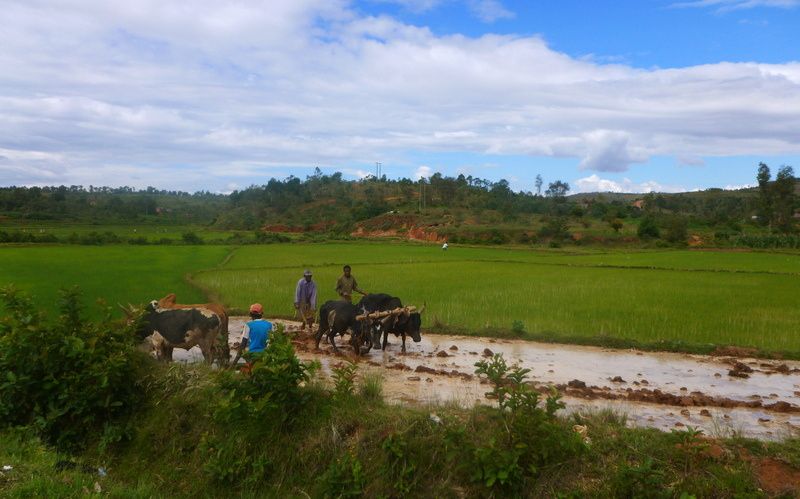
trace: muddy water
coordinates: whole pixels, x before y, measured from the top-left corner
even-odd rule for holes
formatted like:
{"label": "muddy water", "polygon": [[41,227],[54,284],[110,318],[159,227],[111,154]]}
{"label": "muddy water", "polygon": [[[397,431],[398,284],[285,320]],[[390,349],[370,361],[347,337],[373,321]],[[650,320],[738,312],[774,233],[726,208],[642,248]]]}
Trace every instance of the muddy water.
{"label": "muddy water", "polygon": [[[608,409],[627,414],[629,424],[669,430],[690,426],[702,428],[706,434],[721,436],[737,433],[756,438],[774,440],[800,434],[800,362],[783,362],[665,353],[653,353],[577,346],[544,344],[524,341],[424,334],[420,343],[407,342],[407,355],[400,354],[400,339],[391,339],[386,351],[372,351],[360,359],[360,373],[379,372],[384,380],[384,396],[389,401],[408,404],[455,403],[464,406],[493,403],[484,396],[491,388],[474,375],[474,363],[490,353],[502,353],[508,363],[531,369],[530,378],[537,386],[556,385],[563,391],[568,412]],[[353,355],[341,337],[338,343],[345,356],[334,356],[326,343],[317,352],[311,339],[297,335],[295,343],[299,358],[306,360],[318,359],[323,367],[320,377],[328,377],[332,366]],[[707,405],[655,403],[623,400],[642,389],[680,397],[701,393]],[[237,341],[245,318],[235,317],[230,320],[231,342]],[[739,362],[752,369],[747,378],[729,376],[734,362]],[[175,360],[194,361],[202,359],[197,349],[188,352],[175,350]],[[581,392],[563,386],[574,380],[582,381],[589,388]],[[284,323],[289,332],[297,331],[297,322],[275,321]],[[754,401],[768,407],[731,407],[742,404],[752,405]],[[777,402],[783,402],[782,409],[768,408]],[[777,368],[789,374],[777,373]],[[724,398],[725,403],[714,402]]]}

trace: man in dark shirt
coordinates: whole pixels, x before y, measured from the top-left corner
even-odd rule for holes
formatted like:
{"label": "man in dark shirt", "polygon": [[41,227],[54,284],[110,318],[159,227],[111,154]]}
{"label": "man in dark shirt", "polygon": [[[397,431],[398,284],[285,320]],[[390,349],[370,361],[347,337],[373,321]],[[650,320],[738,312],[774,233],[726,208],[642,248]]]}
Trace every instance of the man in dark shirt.
{"label": "man in dark shirt", "polygon": [[354,291],[366,296],[366,293],[359,289],[355,278],[351,273],[351,268],[348,264],[343,267],[343,275],[337,280],[336,291],[342,300],[352,303],[352,294]]}

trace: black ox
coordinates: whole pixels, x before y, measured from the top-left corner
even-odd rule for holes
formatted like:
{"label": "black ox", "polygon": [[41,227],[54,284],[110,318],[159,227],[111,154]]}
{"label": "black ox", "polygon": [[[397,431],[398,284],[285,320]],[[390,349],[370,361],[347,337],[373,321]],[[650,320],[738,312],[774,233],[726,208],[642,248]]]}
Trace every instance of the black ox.
{"label": "black ox", "polygon": [[213,311],[204,308],[166,309],[159,308],[157,302],[153,301],[146,307],[138,333],[139,339],[144,340],[148,336],[158,359],[167,361],[171,361],[174,348],[190,349],[196,345],[200,348],[206,363],[213,363],[214,353],[223,322],[218,314]]}
{"label": "black ox", "polygon": [[[374,322],[371,326],[372,330],[372,344],[376,346],[381,345],[382,351],[386,349],[389,332],[402,337],[402,352],[406,353],[406,336],[411,336],[414,342],[420,342],[421,314],[425,307],[418,312],[402,312]],[[403,307],[400,299],[384,293],[377,293],[364,296],[356,307],[369,313],[394,310]]]}
{"label": "black ox", "polygon": [[[372,346],[372,340],[369,334],[369,327],[366,321],[360,321],[355,318],[363,312],[358,306],[342,300],[336,301],[332,300],[324,303],[320,309],[319,328],[315,336],[317,349],[323,335],[327,333],[328,342],[332,345],[334,352],[339,353],[335,340],[336,335],[344,335],[347,330],[351,330],[351,338],[350,342],[357,355],[368,352]],[[361,349],[366,345],[366,350]]]}

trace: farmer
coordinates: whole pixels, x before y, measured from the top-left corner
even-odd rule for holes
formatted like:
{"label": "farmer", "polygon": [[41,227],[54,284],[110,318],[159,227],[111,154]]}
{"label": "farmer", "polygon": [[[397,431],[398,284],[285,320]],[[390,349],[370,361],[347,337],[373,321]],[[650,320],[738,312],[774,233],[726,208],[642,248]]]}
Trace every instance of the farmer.
{"label": "farmer", "polygon": [[357,292],[363,295],[367,294],[358,288],[357,282],[355,278],[351,273],[351,268],[348,264],[343,267],[343,275],[338,278],[336,286],[336,291],[343,301],[350,303],[352,303],[352,295],[353,291]]}
{"label": "farmer", "polygon": [[238,352],[236,358],[236,362],[246,348],[248,353],[244,356],[249,362],[253,362],[260,357],[267,346],[269,339],[269,335],[273,328],[273,324],[263,318],[263,306],[258,303],[253,303],[249,309],[249,313],[251,320],[244,325]]}
{"label": "farmer", "polygon": [[316,284],[312,279],[312,272],[307,269],[303,272],[303,277],[298,281],[295,294],[294,306],[302,321],[301,332],[308,325],[312,331],[316,306],[317,293]]}

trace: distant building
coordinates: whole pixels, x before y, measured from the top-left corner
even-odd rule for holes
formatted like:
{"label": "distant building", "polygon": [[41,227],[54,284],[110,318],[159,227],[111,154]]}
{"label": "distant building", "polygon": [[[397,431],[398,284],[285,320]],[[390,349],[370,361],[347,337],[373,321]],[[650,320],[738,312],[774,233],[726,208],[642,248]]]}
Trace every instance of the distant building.
{"label": "distant building", "polygon": [[631,203],[631,207],[632,206],[639,209],[643,209],[644,207],[644,199],[637,199]]}

